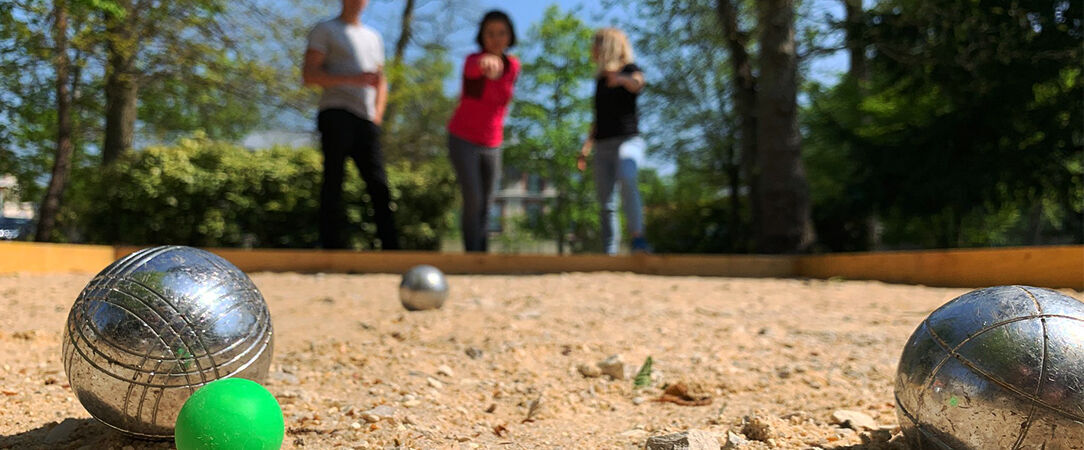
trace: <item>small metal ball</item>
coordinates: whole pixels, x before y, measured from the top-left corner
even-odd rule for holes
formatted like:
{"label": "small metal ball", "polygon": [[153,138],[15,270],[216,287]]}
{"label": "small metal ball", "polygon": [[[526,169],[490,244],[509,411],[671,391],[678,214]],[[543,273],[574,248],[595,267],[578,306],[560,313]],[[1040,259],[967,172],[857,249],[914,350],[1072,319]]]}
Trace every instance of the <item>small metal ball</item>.
{"label": "small metal ball", "polygon": [[111,264],[89,282],[71,308],[63,338],[63,363],[73,392],[91,415],[107,425],[127,434],[147,438],[172,438],[177,414],[189,396],[201,386],[221,378],[238,377],[260,382],[266,377],[272,357],[273,337],[270,315],[263,297],[249,278],[234,265],[212,253],[190,247],[164,246],[138,251]]}
{"label": "small metal ball", "polygon": [[400,299],[402,304],[407,310],[416,311],[441,308],[448,295],[448,286],[444,274],[437,268],[427,265],[420,265],[411,268],[403,276],[400,286]]}
{"label": "small metal ball", "polygon": [[947,303],[929,315],[909,338],[899,363],[895,391],[898,418],[904,433],[913,447],[947,449],[1043,448],[1084,449],[1084,303],[1052,290],[1023,286],[1000,286],[970,292]]}

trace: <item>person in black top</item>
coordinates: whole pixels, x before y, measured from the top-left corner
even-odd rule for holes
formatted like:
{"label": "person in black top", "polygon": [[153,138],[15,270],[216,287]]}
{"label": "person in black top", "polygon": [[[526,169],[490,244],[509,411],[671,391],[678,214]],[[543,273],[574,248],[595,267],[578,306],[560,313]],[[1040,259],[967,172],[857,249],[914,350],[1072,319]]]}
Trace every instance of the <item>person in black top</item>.
{"label": "person in black top", "polygon": [[644,228],[641,202],[637,182],[637,160],[642,159],[646,145],[639,135],[637,104],[637,98],[645,85],[645,80],[641,69],[634,63],[634,55],[627,36],[620,30],[613,28],[602,28],[595,35],[591,55],[597,66],[596,89],[594,100],[595,117],[590,133],[581,150],[577,164],[578,170],[585,171],[587,158],[594,147],[594,177],[601,210],[601,231],[605,252],[613,256],[617,253],[620,242],[619,224],[616,209],[615,192],[619,181],[621,187],[622,202],[633,251],[647,252],[649,247],[643,235]]}

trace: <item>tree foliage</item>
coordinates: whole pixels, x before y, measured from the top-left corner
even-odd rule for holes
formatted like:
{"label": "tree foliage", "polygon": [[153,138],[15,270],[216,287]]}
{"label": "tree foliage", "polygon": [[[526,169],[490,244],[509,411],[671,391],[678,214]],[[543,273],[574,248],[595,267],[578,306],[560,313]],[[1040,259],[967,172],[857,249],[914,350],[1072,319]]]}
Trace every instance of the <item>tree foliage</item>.
{"label": "tree foliage", "polygon": [[865,35],[871,54],[868,85],[850,79],[833,88],[817,88],[807,115],[808,134],[816,143],[809,159],[819,172],[815,185],[818,226],[836,238],[824,241],[828,248],[845,249],[862,239],[862,226],[846,219],[874,213],[881,219],[886,246],[943,247],[1078,242],[1082,239],[1082,130],[1081,19],[1080,5],[1070,2],[1028,1],[1006,5],[1000,2],[951,0],[935,2],[898,0],[879,3],[868,15]]}
{"label": "tree foliage", "polygon": [[644,0],[636,3],[630,10],[637,19],[626,25],[634,38],[637,54],[644,62],[648,84],[641,103],[642,126],[654,154],[673,163],[677,170],[674,180],[660,185],[668,195],[656,190],[645,198],[648,210],[647,233],[656,250],[673,252],[746,251],[752,248],[751,210],[747,196],[740,195],[749,181],[742,175],[742,167],[753,154],[743,154],[739,146],[740,122],[732,100],[733,91],[738,89],[731,75],[725,40],[715,13],[715,1]]}
{"label": "tree foliage", "polygon": [[506,152],[506,164],[527,172],[540,174],[557,190],[557,197],[550,202],[539,222],[529,228],[537,235],[555,240],[561,253],[569,243],[572,251],[583,251],[597,246],[599,221],[597,203],[590,175],[577,173],[575,169],[578,150],[586,136],[591,120],[591,81],[593,77],[593,64],[588,60],[593,32],[572,12],[563,12],[555,5],[547,9],[541,22],[532,26],[527,36],[521,75],[516,86],[516,94],[509,123],[509,142]]}
{"label": "tree foliage", "polygon": [[423,49],[423,53],[409,63],[390,67],[389,79],[394,83],[389,93],[389,107],[405,113],[387,117],[383,126],[384,130],[383,141],[389,161],[403,161],[422,162],[438,158],[446,158],[447,146],[445,127],[455,107],[455,100],[444,92],[445,81],[452,75],[453,69],[446,50],[438,45],[430,45]]}

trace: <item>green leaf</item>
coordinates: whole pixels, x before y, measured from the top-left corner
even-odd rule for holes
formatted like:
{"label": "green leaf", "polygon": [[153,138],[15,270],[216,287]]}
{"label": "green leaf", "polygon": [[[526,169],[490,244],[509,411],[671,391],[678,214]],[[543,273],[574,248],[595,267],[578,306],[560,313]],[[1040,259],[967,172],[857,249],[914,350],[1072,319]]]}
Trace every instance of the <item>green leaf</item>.
{"label": "green leaf", "polygon": [[651,356],[648,356],[645,360],[634,379],[634,387],[641,388],[649,386],[651,383],[651,375],[653,360]]}

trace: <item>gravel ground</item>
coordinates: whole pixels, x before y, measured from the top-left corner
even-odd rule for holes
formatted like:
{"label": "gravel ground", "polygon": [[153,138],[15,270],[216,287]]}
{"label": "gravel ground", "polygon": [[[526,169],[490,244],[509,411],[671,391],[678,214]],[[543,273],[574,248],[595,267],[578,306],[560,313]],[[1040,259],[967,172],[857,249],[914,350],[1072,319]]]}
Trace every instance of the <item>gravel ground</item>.
{"label": "gravel ground", "polygon": [[[642,448],[648,437],[696,429],[743,448],[906,449],[899,434],[892,393],[896,364],[905,342],[918,323],[935,308],[968,290],[837,280],[753,279],[643,276],[623,273],[568,274],[535,276],[450,276],[451,295],[442,310],[407,313],[397,301],[398,276],[386,275],[260,274],[252,276],[270,304],[276,335],[274,362],[266,386],[282,404],[288,430],[283,448]],[[61,331],[69,309],[90,275],[4,275],[0,283],[0,448],[97,449],[172,448],[172,443],[127,439],[91,419],[72,394],[60,361]],[[631,378],[648,355],[654,359],[651,385],[635,388]],[[841,410],[859,414],[850,426],[838,423]],[[624,364],[599,369],[597,363],[614,355]]]}

